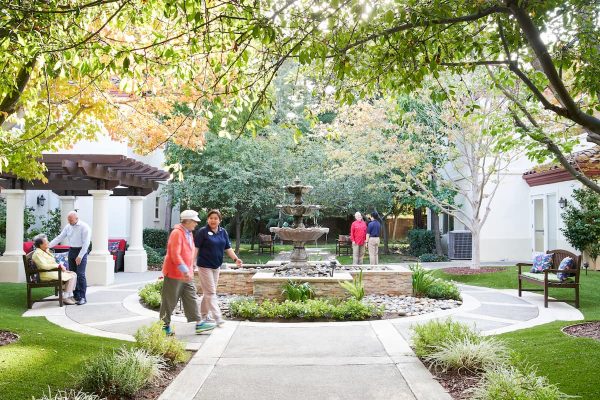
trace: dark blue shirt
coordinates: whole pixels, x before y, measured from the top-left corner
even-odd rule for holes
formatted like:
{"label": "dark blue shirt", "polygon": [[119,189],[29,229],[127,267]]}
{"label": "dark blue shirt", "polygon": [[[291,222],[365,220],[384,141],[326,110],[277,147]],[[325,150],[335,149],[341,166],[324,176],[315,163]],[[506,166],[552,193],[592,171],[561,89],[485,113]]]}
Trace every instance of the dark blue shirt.
{"label": "dark blue shirt", "polygon": [[195,246],[198,250],[197,264],[199,267],[218,268],[223,264],[224,250],[231,248],[230,240],[227,231],[221,227],[218,227],[218,230],[215,234],[207,225],[196,232],[194,240]]}
{"label": "dark blue shirt", "polygon": [[379,237],[380,235],[380,230],[381,226],[380,222],[376,220],[373,220],[369,222],[367,229],[367,234],[371,237]]}

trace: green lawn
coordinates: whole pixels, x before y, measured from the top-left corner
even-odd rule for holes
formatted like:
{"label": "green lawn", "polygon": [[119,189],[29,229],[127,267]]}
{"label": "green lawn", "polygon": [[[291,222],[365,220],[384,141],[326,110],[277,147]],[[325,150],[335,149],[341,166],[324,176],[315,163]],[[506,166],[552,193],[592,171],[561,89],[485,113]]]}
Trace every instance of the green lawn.
{"label": "green lawn", "polygon": [[[411,256],[407,256],[398,254],[389,254],[387,255],[379,253],[379,264],[384,264],[407,263],[405,262],[413,263],[417,263],[418,261],[417,259]],[[338,261],[343,265],[352,264],[352,256],[343,255],[337,257]],[[366,253],[363,262],[367,264],[369,263],[369,257]]]}
{"label": "green lawn", "polygon": [[[598,382],[598,363],[600,359],[600,342],[592,339],[574,338],[563,334],[560,329],[565,326],[572,324],[572,322],[556,322],[532,328],[501,335],[502,339],[528,362],[536,366],[540,374],[547,376],[552,383],[556,384],[567,394],[576,395],[585,400],[595,400],[600,399],[600,386]],[[589,271],[587,276],[582,272],[580,294],[581,310],[586,320],[600,320],[600,272]],[[499,288],[517,288],[516,267],[510,267],[506,271],[497,273],[465,276],[452,276],[436,270],[435,275],[472,285]],[[558,299],[573,295],[573,290],[551,290],[550,295]]]}
{"label": "green lawn", "polygon": [[[24,318],[20,316],[26,311],[26,289],[24,284],[14,284],[0,283],[0,329],[13,331],[20,336],[20,340],[10,345],[0,347],[0,400],[17,400],[26,399],[31,400],[32,396],[39,397],[50,388],[54,390],[71,387],[79,369],[85,361],[103,349],[118,348],[126,342],[101,338],[80,334],[60,328],[41,317]],[[37,289],[36,296],[51,295],[51,290]]]}

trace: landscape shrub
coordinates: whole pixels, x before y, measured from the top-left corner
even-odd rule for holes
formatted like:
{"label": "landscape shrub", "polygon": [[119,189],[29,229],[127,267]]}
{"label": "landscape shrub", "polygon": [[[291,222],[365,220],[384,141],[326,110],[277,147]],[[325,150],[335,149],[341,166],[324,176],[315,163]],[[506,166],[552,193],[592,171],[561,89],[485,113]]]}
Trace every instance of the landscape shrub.
{"label": "landscape shrub", "polygon": [[426,293],[426,297],[434,299],[446,299],[461,300],[460,292],[457,286],[452,282],[447,281],[437,278],[433,282],[428,288]]}
{"label": "landscape shrub", "polygon": [[429,362],[433,368],[440,369],[445,373],[449,370],[477,372],[485,371],[491,368],[502,366],[507,364],[509,357],[509,352],[504,343],[494,338],[482,338],[466,337],[461,340],[451,340],[445,343],[435,346],[435,351],[424,358]]}
{"label": "landscape shrub", "polygon": [[134,347],[146,350],[150,355],[160,356],[166,360],[171,365],[184,362],[188,360],[189,356],[185,349],[185,344],[173,336],[166,336],[163,331],[163,323],[159,321],[151,325],[139,328],[134,335],[136,342]]}
{"label": "landscape shrub", "polygon": [[161,293],[163,285],[163,279],[148,284],[139,290],[138,294],[142,302],[148,307],[154,309],[160,308],[161,302]]}
{"label": "landscape shrub", "polygon": [[426,296],[429,289],[435,280],[430,271],[425,269],[419,264],[409,265],[409,268],[412,272],[412,283],[413,295],[417,297],[421,297]]}
{"label": "landscape shrub", "polygon": [[298,301],[303,302],[314,297],[314,291],[308,282],[301,283],[290,280],[283,286],[282,294],[287,300],[294,301]]}
{"label": "landscape shrub", "polygon": [[146,350],[121,348],[115,351],[102,353],[83,364],[80,385],[85,391],[92,391],[101,396],[132,396],[141,389],[161,377],[166,365],[162,357],[149,354]]}
{"label": "landscape shrub", "polygon": [[410,250],[411,254],[417,257],[421,256],[422,254],[431,253],[435,252],[435,238],[433,232],[425,229],[413,229],[408,231],[408,238]]}
{"label": "landscape shrub", "polygon": [[143,231],[143,244],[147,246],[151,247],[155,249],[162,248],[166,248],[167,246],[168,239],[170,232],[163,229],[145,228]]}
{"label": "landscape shrub", "polygon": [[419,256],[419,260],[422,262],[442,262],[449,261],[448,257],[444,255],[440,255],[432,253],[424,253]]}
{"label": "landscape shrub", "polygon": [[414,265],[410,265],[409,267],[412,272],[412,281],[413,295],[417,297],[426,297],[436,299],[446,299],[461,300],[460,292],[457,286],[452,282],[446,281],[440,278],[436,278],[432,275],[432,271],[424,269],[419,263]]}
{"label": "landscape shrub", "polygon": [[0,236],[0,254],[1,256],[4,252],[6,247],[6,240],[5,238]]}
{"label": "landscape shrub", "polygon": [[49,390],[48,394],[44,394],[41,398],[35,400],[106,400],[95,394],[86,393],[82,391],[77,391],[72,389],[70,390],[64,390],[66,391],[58,390],[53,395],[51,390]]}
{"label": "landscape shrub", "polygon": [[351,299],[339,302],[327,299],[309,299],[304,302],[296,302],[287,300],[281,303],[273,300],[266,300],[261,303],[257,303],[253,298],[242,298],[231,302],[229,306],[231,314],[234,318],[255,319],[267,318],[270,319],[280,318],[285,319],[299,319],[316,320],[320,319],[349,320],[363,320],[371,318],[380,318],[383,314],[383,308],[370,303],[364,303],[355,299]]}
{"label": "landscape shrub", "polygon": [[574,397],[565,394],[560,391],[558,387],[548,382],[546,377],[538,376],[532,368],[526,368],[524,372],[513,366],[504,366],[497,368],[493,368],[486,372],[480,382],[473,390],[470,398],[474,400],[562,400]]}
{"label": "landscape shrub", "polygon": [[347,281],[341,282],[339,283],[342,288],[348,292],[350,296],[359,301],[363,299],[365,295],[365,291],[363,281],[363,273],[362,268],[358,274],[354,276],[353,280],[351,282]]}
{"label": "landscape shrub", "polygon": [[147,261],[148,265],[158,266],[162,265],[164,260],[164,256],[162,256],[153,248],[146,245],[144,245],[144,249],[146,250],[147,256]]}
{"label": "landscape shrub", "polygon": [[428,321],[422,324],[418,324],[412,327],[414,333],[412,340],[416,355],[423,358],[428,356],[435,352],[441,346],[446,343],[460,341],[467,339],[474,343],[481,341],[481,337],[477,332],[467,325],[447,319],[445,320],[434,320]]}
{"label": "landscape shrub", "polygon": [[49,211],[48,215],[40,217],[41,228],[40,231],[48,236],[49,240],[59,235],[61,231],[61,215],[59,207]]}

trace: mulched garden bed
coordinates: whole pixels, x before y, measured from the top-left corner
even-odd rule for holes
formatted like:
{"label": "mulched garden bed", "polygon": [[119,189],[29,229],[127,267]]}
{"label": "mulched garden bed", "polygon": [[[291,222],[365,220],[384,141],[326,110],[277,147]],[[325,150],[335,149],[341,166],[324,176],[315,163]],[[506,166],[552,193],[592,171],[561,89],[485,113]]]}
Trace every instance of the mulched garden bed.
{"label": "mulched garden bed", "polygon": [[464,372],[460,373],[460,374],[455,371],[443,373],[441,372],[432,371],[435,378],[451,396],[455,400],[466,400],[472,397],[471,389],[475,387],[479,382],[481,378],[480,375]]}
{"label": "mulched garden bed", "polygon": [[562,329],[565,334],[576,337],[582,337],[595,339],[600,341],[600,321],[595,321],[574,325],[568,326]]}
{"label": "mulched garden bed", "polygon": [[443,272],[452,275],[473,275],[502,272],[505,271],[507,267],[482,267],[478,269],[473,269],[469,267],[451,267],[442,269]]}
{"label": "mulched garden bed", "polygon": [[[177,365],[174,369],[172,369],[165,371],[164,376],[161,380],[154,385],[143,389],[127,400],[157,400],[160,396],[172,382],[188,363],[182,363]],[[118,396],[109,396],[106,400],[123,400],[123,398]]]}
{"label": "mulched garden bed", "polygon": [[[481,375],[480,374],[467,371],[462,371],[459,373],[456,371],[443,372],[430,368],[430,370],[434,377],[451,396],[455,400],[467,400],[471,398],[471,389],[477,385],[481,379]],[[429,367],[428,363],[422,360],[421,361],[428,367]]]}
{"label": "mulched garden bed", "polygon": [[4,331],[0,330],[0,346],[2,346],[10,344],[19,340],[19,336],[16,334],[12,332],[8,331]]}

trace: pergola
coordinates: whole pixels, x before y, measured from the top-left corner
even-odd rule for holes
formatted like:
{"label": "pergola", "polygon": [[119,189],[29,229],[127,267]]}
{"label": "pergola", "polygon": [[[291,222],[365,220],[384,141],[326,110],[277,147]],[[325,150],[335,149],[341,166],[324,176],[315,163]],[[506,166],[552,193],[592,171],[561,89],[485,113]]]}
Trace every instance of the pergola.
{"label": "pergola", "polygon": [[67,213],[74,209],[75,196],[93,196],[92,249],[88,257],[87,277],[90,284],[108,285],[114,280],[112,255],[107,250],[109,217],[108,202],[109,196],[127,196],[130,201],[130,230],[129,247],[125,256],[125,272],[141,272],[147,269],[147,256],[143,246],[142,234],[143,230],[143,198],[158,188],[158,182],[168,180],[169,173],[123,155],[89,154],[45,154],[40,161],[46,165],[47,170],[45,174],[47,182],[40,180],[26,181],[7,171],[0,173],[0,189],[7,199],[7,228],[6,249],[3,257],[0,257],[0,281],[11,282],[24,282],[24,271],[22,263],[23,248],[22,244],[23,232],[23,220],[26,190],[50,190],[59,195],[62,225],[67,224],[66,217]]}

